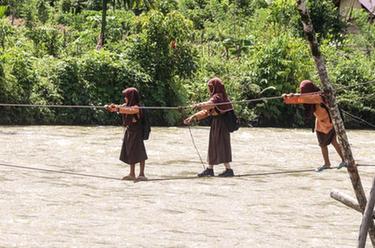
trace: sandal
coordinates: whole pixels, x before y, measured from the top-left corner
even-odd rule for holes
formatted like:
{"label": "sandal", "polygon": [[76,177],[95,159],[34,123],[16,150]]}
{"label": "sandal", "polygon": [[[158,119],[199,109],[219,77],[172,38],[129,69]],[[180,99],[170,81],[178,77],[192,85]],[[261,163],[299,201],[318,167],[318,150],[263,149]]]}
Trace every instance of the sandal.
{"label": "sandal", "polygon": [[149,179],[145,176],[138,176],[136,180],[137,181],[146,181]]}
{"label": "sandal", "polygon": [[125,176],[121,179],[123,180],[134,181],[136,178],[134,176],[128,175],[126,176]]}
{"label": "sandal", "polygon": [[321,166],[315,169],[316,172],[320,172],[326,169],[330,169],[331,167],[327,165],[322,165],[324,166]]}
{"label": "sandal", "polygon": [[347,167],[347,163],[344,161],[342,162],[338,165],[337,169],[340,169],[344,167]]}

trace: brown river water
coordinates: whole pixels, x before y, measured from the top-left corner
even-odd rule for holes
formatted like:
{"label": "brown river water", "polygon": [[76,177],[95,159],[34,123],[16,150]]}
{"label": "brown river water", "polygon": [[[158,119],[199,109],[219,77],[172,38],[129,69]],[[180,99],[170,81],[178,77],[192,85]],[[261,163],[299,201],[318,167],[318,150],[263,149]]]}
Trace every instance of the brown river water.
{"label": "brown river water", "polygon": [[[315,135],[306,129],[293,129],[243,128],[232,134],[233,161],[232,166],[236,174],[248,176],[229,178],[195,178],[196,173],[201,171],[202,167],[187,128],[153,128],[146,146],[149,158],[146,163],[146,174],[151,181],[136,183],[118,180],[128,173],[128,167],[118,160],[123,134],[122,127],[33,126],[0,126],[0,247],[70,247],[289,247],[356,247],[361,215],[330,198],[329,194],[334,189],[355,197],[346,169],[332,169],[317,173],[312,171],[280,174],[253,175],[257,173],[313,169],[321,164],[322,159]],[[355,159],[362,164],[375,165],[375,131],[348,131]],[[193,127],[192,133],[204,160],[206,160],[209,128]],[[359,171],[367,196],[375,171],[375,166],[360,166]],[[330,146],[332,165],[337,165],[340,159]],[[223,165],[215,166],[215,174],[223,171]],[[54,173],[55,170],[73,174]]]}

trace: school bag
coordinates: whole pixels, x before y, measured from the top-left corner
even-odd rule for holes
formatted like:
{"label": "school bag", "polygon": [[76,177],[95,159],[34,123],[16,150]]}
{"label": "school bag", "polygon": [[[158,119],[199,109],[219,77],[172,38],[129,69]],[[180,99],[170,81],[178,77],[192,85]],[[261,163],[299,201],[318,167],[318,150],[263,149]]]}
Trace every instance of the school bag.
{"label": "school bag", "polygon": [[151,129],[151,127],[149,119],[149,111],[146,109],[142,109],[141,122],[143,134],[143,140],[148,140],[150,135]]}
{"label": "school bag", "polygon": [[240,125],[239,124],[239,120],[236,115],[233,109],[222,114],[223,117],[227,126],[229,132],[233,132],[239,129]]}

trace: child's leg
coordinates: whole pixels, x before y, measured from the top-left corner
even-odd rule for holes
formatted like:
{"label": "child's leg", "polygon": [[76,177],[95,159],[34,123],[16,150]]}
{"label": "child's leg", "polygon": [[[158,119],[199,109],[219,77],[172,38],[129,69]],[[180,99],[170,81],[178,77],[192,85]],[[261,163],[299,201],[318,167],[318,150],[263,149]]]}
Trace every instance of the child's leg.
{"label": "child's leg", "polygon": [[128,175],[123,177],[122,180],[135,180],[135,164],[130,164],[130,171]]}
{"label": "child's leg", "polygon": [[140,169],[139,176],[145,177],[143,176],[145,176],[144,172],[145,166],[145,161],[141,161],[140,164]]}
{"label": "child's leg", "polygon": [[130,171],[129,176],[131,176],[135,178],[135,164],[131,164],[130,167]]}
{"label": "child's leg", "polygon": [[320,146],[324,161],[324,165],[325,165],[329,167],[331,165],[330,162],[329,157],[328,150],[327,146]]}
{"label": "child's leg", "polygon": [[340,157],[343,162],[344,160],[344,159],[339,143],[338,144],[337,139],[336,137],[332,140],[332,144]]}
{"label": "child's leg", "polygon": [[230,164],[228,163],[224,163],[225,168],[227,169],[231,169]]}

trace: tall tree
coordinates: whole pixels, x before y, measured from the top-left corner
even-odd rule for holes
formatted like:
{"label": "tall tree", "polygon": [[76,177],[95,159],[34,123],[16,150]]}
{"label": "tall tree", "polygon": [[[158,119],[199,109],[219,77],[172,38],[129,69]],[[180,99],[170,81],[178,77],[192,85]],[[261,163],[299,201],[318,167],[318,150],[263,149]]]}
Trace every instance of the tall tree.
{"label": "tall tree", "polygon": [[97,44],[96,49],[99,50],[104,47],[105,43],[106,24],[107,14],[107,0],[103,0],[102,7],[102,14],[101,31],[98,40]]}
{"label": "tall tree", "polygon": [[43,24],[46,23],[49,17],[49,14],[48,7],[44,0],[37,0],[36,4],[37,14],[38,18]]}

